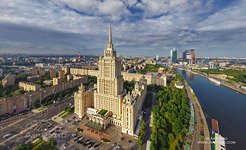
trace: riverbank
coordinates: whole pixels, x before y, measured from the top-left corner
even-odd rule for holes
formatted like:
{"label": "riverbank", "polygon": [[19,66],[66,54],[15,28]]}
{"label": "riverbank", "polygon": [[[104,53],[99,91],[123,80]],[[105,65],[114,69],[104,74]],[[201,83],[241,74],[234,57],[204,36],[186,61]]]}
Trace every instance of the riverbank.
{"label": "riverbank", "polygon": [[[235,86],[236,85],[232,85],[232,84],[228,82],[223,80],[222,82],[220,79],[215,78],[215,79],[220,81],[221,82],[221,86],[222,85],[233,90],[242,94],[245,94],[246,96],[246,90]],[[197,75],[201,76],[205,78],[209,78],[210,76],[203,74],[202,73],[189,70],[185,70],[185,71],[190,72]]]}
{"label": "riverbank", "polygon": [[210,135],[207,122],[202,108],[195,94],[192,89],[186,81],[185,82],[185,87],[187,91],[188,96],[190,100],[190,103],[194,106],[195,116],[195,124],[194,128],[195,132],[193,134],[193,138],[191,148],[191,150],[196,150],[200,149],[205,150],[211,150],[210,139]]}

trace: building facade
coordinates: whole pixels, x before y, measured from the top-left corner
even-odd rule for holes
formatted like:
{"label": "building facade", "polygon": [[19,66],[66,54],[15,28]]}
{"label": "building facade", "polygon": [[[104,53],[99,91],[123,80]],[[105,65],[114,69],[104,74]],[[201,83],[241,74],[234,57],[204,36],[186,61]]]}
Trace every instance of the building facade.
{"label": "building facade", "polygon": [[127,134],[134,135],[135,127],[138,121],[140,124],[140,120],[137,118],[142,114],[140,114],[143,103],[147,92],[147,86],[143,78],[140,82],[136,82],[134,89],[132,92],[133,93],[128,93],[125,97],[123,101],[122,108],[122,132]]}
{"label": "building facade", "polygon": [[74,105],[75,109],[74,112],[80,117],[78,118],[83,118],[86,114],[87,108],[92,107],[93,107],[94,99],[94,94],[92,90],[86,90],[84,86],[82,85],[80,86],[78,91],[74,93]]}
{"label": "building facade", "polygon": [[[156,84],[156,85],[165,86],[167,85],[167,79],[165,75],[156,75],[148,74],[144,75],[144,74],[131,73],[125,72],[121,72],[122,76],[123,76],[123,80],[130,81],[138,81],[144,77],[147,81],[147,85]],[[99,71],[97,70],[91,70],[79,68],[71,68],[70,71],[72,75],[77,76],[85,75],[94,76],[98,77],[99,73]]]}
{"label": "building facade", "polygon": [[82,83],[87,83],[88,81],[88,77],[85,76],[78,79],[67,82],[66,83],[48,87],[40,90],[34,91],[30,91],[24,94],[12,97],[6,98],[1,98],[0,101],[0,115],[15,113],[18,113],[24,110],[26,110],[32,107],[34,101],[37,100],[41,100],[53,94],[55,94],[68,89],[73,88],[80,85]]}
{"label": "building facade", "polygon": [[45,74],[45,69],[41,67],[35,67],[31,69],[31,74],[33,75],[37,75],[44,76]]}
{"label": "building facade", "polygon": [[51,68],[50,71],[50,79],[56,78],[57,74],[56,70],[53,68]]}
{"label": "building facade", "polygon": [[27,92],[32,91],[36,91],[41,89],[41,86],[36,84],[25,82],[19,82],[19,88],[25,91],[29,91]]}

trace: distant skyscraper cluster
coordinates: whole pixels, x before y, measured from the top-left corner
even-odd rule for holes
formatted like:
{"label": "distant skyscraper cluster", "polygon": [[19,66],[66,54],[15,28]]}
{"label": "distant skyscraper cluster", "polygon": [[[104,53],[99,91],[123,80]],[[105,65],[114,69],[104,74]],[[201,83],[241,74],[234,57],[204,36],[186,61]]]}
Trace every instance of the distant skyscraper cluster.
{"label": "distant skyscraper cluster", "polygon": [[182,59],[183,62],[186,62],[190,64],[195,64],[196,60],[195,51],[195,49],[188,49],[190,50],[186,50],[183,52]]}

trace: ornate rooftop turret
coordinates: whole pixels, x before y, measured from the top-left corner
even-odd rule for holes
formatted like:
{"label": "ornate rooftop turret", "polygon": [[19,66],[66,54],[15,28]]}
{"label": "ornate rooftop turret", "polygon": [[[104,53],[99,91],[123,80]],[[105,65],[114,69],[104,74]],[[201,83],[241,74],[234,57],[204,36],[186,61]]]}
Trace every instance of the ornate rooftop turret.
{"label": "ornate rooftop turret", "polygon": [[79,92],[85,92],[86,91],[85,87],[81,82],[81,86],[79,88]]}

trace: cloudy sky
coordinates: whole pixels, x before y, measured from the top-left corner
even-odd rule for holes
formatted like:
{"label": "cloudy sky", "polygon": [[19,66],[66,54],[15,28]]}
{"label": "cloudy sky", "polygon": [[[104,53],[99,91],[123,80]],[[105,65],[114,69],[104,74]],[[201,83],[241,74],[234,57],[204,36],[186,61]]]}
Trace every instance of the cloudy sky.
{"label": "cloudy sky", "polygon": [[190,48],[195,48],[198,56],[209,56],[246,57],[246,0],[1,0],[0,5],[0,53],[21,53],[44,54],[75,54],[81,52],[87,54],[101,55],[107,43],[108,26],[111,21],[113,34],[113,41],[115,48],[119,54],[140,56],[147,55],[154,56],[156,55],[165,56],[169,55],[169,50],[175,47],[180,55],[183,50]]}

